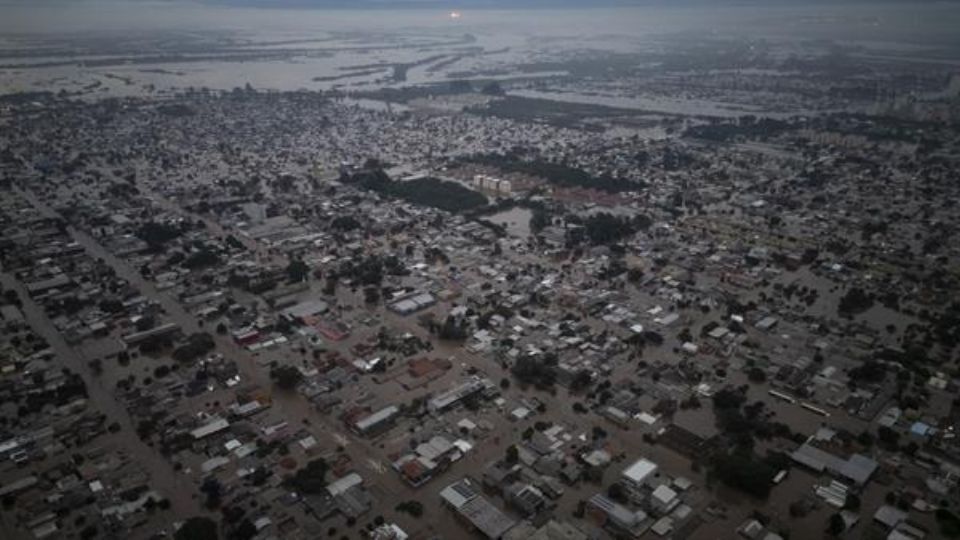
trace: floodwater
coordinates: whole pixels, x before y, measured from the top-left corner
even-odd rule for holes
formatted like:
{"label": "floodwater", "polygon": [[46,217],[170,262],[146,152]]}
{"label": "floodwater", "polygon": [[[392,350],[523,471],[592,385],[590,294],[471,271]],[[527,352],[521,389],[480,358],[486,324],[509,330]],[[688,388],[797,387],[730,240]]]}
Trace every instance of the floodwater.
{"label": "floodwater", "polygon": [[508,93],[516,96],[573,103],[598,105],[672,115],[695,116],[706,116],[722,118],[735,118],[745,115],[763,116],[773,118],[788,118],[794,116],[812,114],[814,111],[794,110],[787,112],[769,111],[759,107],[694,98],[677,98],[662,96],[631,96],[602,95],[595,93],[580,93],[564,91],[516,90]]}
{"label": "floodwater", "polygon": [[532,211],[528,209],[519,207],[514,207],[512,209],[500,212],[487,217],[486,219],[493,223],[504,226],[508,234],[516,237],[525,238],[530,235],[529,223],[532,216]]}
{"label": "floodwater", "polygon": [[[567,53],[586,50],[637,52],[650,45],[650,40],[669,36],[680,44],[694,37],[739,37],[777,41],[795,38],[837,40],[881,52],[909,49],[915,56],[934,49],[944,58],[944,51],[959,48],[960,6],[954,3],[913,3],[781,5],[670,7],[658,6],[568,10],[466,10],[456,20],[440,9],[376,10],[317,10],[259,9],[145,2],[104,4],[88,2],[55,6],[35,3],[3,7],[0,31],[0,93],[41,90],[83,92],[91,96],[152,94],[189,88],[231,89],[249,84],[258,89],[287,90],[369,90],[383,87],[436,83],[479,76],[509,80],[518,75],[518,63],[562,60]],[[550,94],[549,99],[610,104],[689,115],[691,104],[659,99]],[[751,111],[721,103],[694,103],[695,114],[738,115]],[[558,72],[524,73],[525,78],[556,76]],[[82,62],[111,60],[111,65],[92,67]],[[405,76],[393,77],[398,64]],[[47,61],[60,65],[36,66]]]}

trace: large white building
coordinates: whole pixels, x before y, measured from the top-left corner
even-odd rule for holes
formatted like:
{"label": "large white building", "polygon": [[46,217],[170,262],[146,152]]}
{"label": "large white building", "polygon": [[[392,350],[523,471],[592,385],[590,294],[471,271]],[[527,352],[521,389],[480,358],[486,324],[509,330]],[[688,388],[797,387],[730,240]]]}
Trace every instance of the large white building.
{"label": "large white building", "polygon": [[480,190],[499,194],[508,195],[512,193],[512,182],[508,180],[480,174],[482,175],[475,175],[473,179],[473,186]]}
{"label": "large white building", "polygon": [[658,472],[658,464],[644,458],[640,458],[625,469],[621,475],[621,483],[627,490],[634,501],[641,502],[645,500],[653,487],[656,487],[651,485]]}

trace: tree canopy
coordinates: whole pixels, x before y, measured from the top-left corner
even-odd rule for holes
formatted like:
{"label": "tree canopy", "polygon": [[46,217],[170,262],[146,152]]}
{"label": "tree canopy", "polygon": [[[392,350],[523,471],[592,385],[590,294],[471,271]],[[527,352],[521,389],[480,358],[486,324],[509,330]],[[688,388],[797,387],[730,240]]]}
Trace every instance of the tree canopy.
{"label": "tree canopy", "polygon": [[210,518],[197,516],[189,518],[176,532],[174,536],[175,540],[218,540],[217,524]]}

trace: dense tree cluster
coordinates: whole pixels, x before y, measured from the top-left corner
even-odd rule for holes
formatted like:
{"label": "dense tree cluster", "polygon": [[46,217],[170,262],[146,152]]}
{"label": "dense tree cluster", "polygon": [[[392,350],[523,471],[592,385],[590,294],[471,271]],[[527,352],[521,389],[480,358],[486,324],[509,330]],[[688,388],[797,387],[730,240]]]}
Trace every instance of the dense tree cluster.
{"label": "dense tree cluster", "polygon": [[761,438],[769,438],[773,436],[792,437],[791,431],[787,425],[768,422],[765,417],[764,403],[760,401],[748,405],[744,389],[724,388],[717,392],[713,397],[714,410],[719,428],[730,444],[731,449],[716,452],[710,459],[710,474],[725,484],[760,498],[764,498],[768,495],[772,485],[772,480],[777,471],[788,466],[789,461],[778,454],[772,453],[762,460],[754,452],[754,436]]}
{"label": "dense tree cluster", "polygon": [[556,359],[551,357],[542,358],[529,355],[519,357],[511,369],[511,373],[523,384],[532,384],[541,389],[547,389],[554,385],[556,378]]}
{"label": "dense tree cluster", "polygon": [[271,370],[270,374],[271,378],[280,389],[287,390],[293,390],[302,380],[302,373],[296,367],[290,366],[280,366]]}
{"label": "dense tree cluster", "polygon": [[872,360],[867,360],[859,366],[851,369],[848,374],[852,382],[857,383],[861,382],[872,383],[882,382],[886,376],[886,369],[883,363]]}
{"label": "dense tree cluster", "polygon": [[310,268],[302,259],[292,259],[286,268],[287,279],[289,283],[299,283],[307,280],[309,276]]}
{"label": "dense tree cluster", "polygon": [[215,266],[221,264],[221,257],[214,251],[206,246],[202,246],[201,248],[187,256],[182,263],[182,267],[193,270]]}
{"label": "dense tree cluster", "polygon": [[287,486],[304,494],[319,494],[325,492],[327,483],[325,478],[330,466],[322,457],[309,461],[306,466],[298,470],[293,476],[288,478],[285,482]]}
{"label": "dense tree cluster", "polygon": [[[616,243],[628,237],[645,226],[649,226],[649,219],[644,216],[639,216],[633,219],[625,217],[615,216],[609,213],[601,212],[587,217],[581,221],[582,227],[570,228],[567,233],[567,239],[568,245],[577,245],[587,241],[593,245],[604,245]],[[573,220],[575,224],[578,220]]]}
{"label": "dense tree cluster", "polygon": [[874,297],[859,287],[853,287],[848,290],[840,299],[838,306],[838,311],[840,315],[856,315],[868,310],[874,305]]}
{"label": "dense tree cluster", "polygon": [[772,480],[777,471],[770,464],[758,459],[753,453],[736,450],[730,453],[719,452],[713,458],[711,465],[711,472],[719,480],[725,484],[759,498],[767,498],[772,486]]}
{"label": "dense tree cluster", "polygon": [[409,275],[409,271],[401,260],[394,255],[386,256],[370,255],[361,260],[348,259],[342,262],[337,271],[338,276],[350,279],[360,286],[380,286],[385,275],[402,276]]}
{"label": "dense tree cluster", "polygon": [[174,225],[152,221],[149,221],[142,224],[135,234],[138,238],[145,242],[151,252],[161,252],[166,244],[182,235],[184,231],[181,227]]}
{"label": "dense tree cluster", "polygon": [[718,142],[729,142],[741,139],[765,139],[779,134],[795,127],[785,121],[769,118],[758,118],[748,115],[739,118],[737,122],[711,123],[692,126],[685,130],[684,136]]}
{"label": "dense tree cluster", "polygon": [[949,538],[960,538],[960,517],[949,510],[945,508],[941,508],[936,511],[935,516],[939,526],[942,535]]}
{"label": "dense tree cluster", "polygon": [[484,195],[465,187],[458,183],[446,181],[431,177],[404,181],[394,181],[381,169],[360,171],[344,180],[348,182],[355,184],[364,189],[376,192],[388,196],[401,199],[414,204],[432,207],[451,212],[461,212],[486,205],[488,201]]}
{"label": "dense tree cluster", "polygon": [[361,227],[361,224],[358,219],[353,216],[346,215],[344,216],[338,216],[331,221],[330,226],[332,230],[343,232],[349,232]]}
{"label": "dense tree cluster", "polygon": [[212,519],[205,517],[191,517],[184,522],[174,535],[174,540],[216,540],[219,538],[217,530],[217,524]]}
{"label": "dense tree cluster", "polygon": [[394,511],[406,513],[416,518],[418,518],[422,516],[424,512],[424,508],[421,502],[414,500],[410,500],[397,504]]}
{"label": "dense tree cluster", "polygon": [[192,362],[204,355],[212,351],[215,347],[215,343],[212,335],[205,332],[191,334],[187,339],[186,342],[175,349],[172,354],[172,357],[179,362],[186,363]]}

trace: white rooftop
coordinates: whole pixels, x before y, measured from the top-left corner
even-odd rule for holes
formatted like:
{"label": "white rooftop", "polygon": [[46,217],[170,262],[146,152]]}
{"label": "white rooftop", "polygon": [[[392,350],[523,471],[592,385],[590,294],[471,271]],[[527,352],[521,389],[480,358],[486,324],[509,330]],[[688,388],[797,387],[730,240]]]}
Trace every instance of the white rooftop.
{"label": "white rooftop", "polygon": [[657,464],[644,458],[641,458],[624,470],[622,474],[623,478],[635,483],[642,483],[656,472],[658,468]]}

